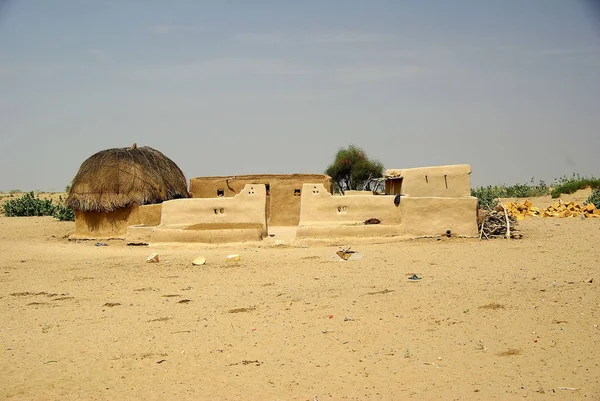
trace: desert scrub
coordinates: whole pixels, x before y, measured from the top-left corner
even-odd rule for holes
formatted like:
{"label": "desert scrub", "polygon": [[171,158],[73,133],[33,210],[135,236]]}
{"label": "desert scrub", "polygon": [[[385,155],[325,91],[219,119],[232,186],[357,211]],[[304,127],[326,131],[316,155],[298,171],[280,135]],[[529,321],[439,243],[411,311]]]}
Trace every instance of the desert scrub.
{"label": "desert scrub", "polygon": [[3,206],[5,215],[8,217],[44,216],[51,216],[63,221],[74,221],[74,214],[72,210],[63,205],[62,197],[60,197],[60,204],[55,205],[51,199],[40,199],[39,196],[35,196],[33,191],[24,194],[22,197],[6,201]]}
{"label": "desert scrub", "polygon": [[600,179],[593,177],[583,177],[578,174],[574,174],[570,177],[564,176],[556,180],[553,184],[553,189],[551,193],[553,198],[558,198],[562,194],[572,194],[577,191],[589,187],[593,189],[596,189],[600,188]]}
{"label": "desert scrub", "polygon": [[587,203],[590,204],[594,204],[597,209],[600,209],[600,188],[595,188],[594,190],[587,200]]}
{"label": "desert scrub", "polygon": [[471,195],[478,199],[478,207],[491,209],[495,208],[498,204],[499,192],[497,187],[488,186],[486,187],[471,188]]}
{"label": "desert scrub", "polygon": [[10,217],[37,216],[53,216],[55,211],[55,207],[52,203],[52,200],[44,199],[38,199],[40,198],[35,196],[33,191],[23,195],[22,197],[5,202],[4,206],[5,216]]}
{"label": "desert scrub", "polygon": [[498,205],[498,198],[523,198],[544,196],[549,194],[549,189],[545,182],[540,180],[536,185],[533,177],[529,183],[520,184],[516,184],[509,186],[504,185],[498,186],[492,186],[472,188],[471,191],[472,196],[477,197],[479,202],[479,207],[493,208]]}
{"label": "desert scrub", "polygon": [[74,221],[75,219],[74,213],[73,209],[69,208],[70,207],[65,206],[65,202],[61,196],[59,196],[59,204],[55,206],[55,211],[53,216],[57,219],[61,221]]}

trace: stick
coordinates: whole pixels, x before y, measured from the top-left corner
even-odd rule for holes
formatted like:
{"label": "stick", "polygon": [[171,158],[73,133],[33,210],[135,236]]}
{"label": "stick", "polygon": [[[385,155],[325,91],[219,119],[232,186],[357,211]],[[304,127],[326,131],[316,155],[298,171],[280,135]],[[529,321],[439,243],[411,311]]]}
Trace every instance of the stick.
{"label": "stick", "polygon": [[507,210],[502,204],[502,207],[504,211],[506,222],[507,227],[506,228],[506,238],[510,238],[510,225]]}
{"label": "stick", "polygon": [[479,240],[483,239],[482,238],[484,226],[487,219],[487,215],[486,215],[483,220],[482,223],[480,232],[479,236]]}
{"label": "stick", "polygon": [[574,391],[578,390],[578,388],[564,387],[558,387],[559,390],[567,390]]}

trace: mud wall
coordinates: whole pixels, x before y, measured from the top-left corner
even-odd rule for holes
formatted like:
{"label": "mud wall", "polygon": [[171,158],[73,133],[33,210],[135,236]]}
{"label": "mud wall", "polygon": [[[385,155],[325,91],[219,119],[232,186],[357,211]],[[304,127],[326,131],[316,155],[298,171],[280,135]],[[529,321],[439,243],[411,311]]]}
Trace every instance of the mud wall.
{"label": "mud wall", "polygon": [[110,212],[87,212],[75,211],[75,232],[69,237],[72,239],[120,239],[125,237],[129,226],[135,225],[144,226],[155,226],[160,225],[162,204],[151,204],[153,205],[133,206],[123,208]]}
{"label": "mud wall", "polygon": [[[382,195],[366,196],[362,195],[334,196],[324,190],[322,185],[304,184],[300,221],[296,236],[300,238],[315,237],[373,236],[394,235],[409,237],[442,235],[449,229],[454,235],[472,237],[477,235],[477,199],[473,197],[401,197],[398,207],[394,202],[394,195]],[[369,218],[380,219],[381,224],[363,224]]]}
{"label": "mud wall", "polygon": [[478,235],[477,217],[477,198],[473,197],[451,198],[429,197],[402,197],[400,204],[400,212],[402,216],[402,234],[410,237],[443,235],[447,230],[451,230],[453,235],[470,237],[474,237]]}
{"label": "mud wall", "polygon": [[[471,169],[470,165],[457,165],[402,169],[387,169],[384,175],[389,176],[399,175],[403,177],[400,185],[400,180],[386,180],[386,194],[402,193],[407,196],[418,197],[467,197],[471,195],[471,181],[470,179]],[[400,191],[397,187],[401,185]]]}
{"label": "mud wall", "polygon": [[133,209],[129,217],[128,221],[128,225],[151,226],[156,226],[160,224],[161,218],[162,204],[153,204],[151,205],[144,205]]}
{"label": "mud wall", "polygon": [[152,231],[150,238],[152,242],[200,242],[213,243],[230,242],[261,239],[267,235],[267,225],[265,212],[266,202],[266,187],[261,184],[249,184],[244,186],[240,193],[232,197],[206,198],[208,199],[194,198],[180,199],[167,201],[162,204],[161,224]]}
{"label": "mud wall", "polygon": [[200,198],[231,197],[239,193],[247,184],[263,184],[268,187],[268,194],[266,202],[266,212],[268,223],[275,226],[291,226],[298,225],[300,219],[301,199],[303,195],[302,188],[304,183],[321,184],[330,192],[333,190],[330,176],[318,174],[292,174],[290,175],[250,175],[230,177],[199,177],[190,179],[190,191],[192,198]]}
{"label": "mud wall", "polygon": [[75,211],[75,232],[69,237],[72,239],[109,239],[124,238],[127,231],[130,216],[137,207],[133,206],[132,207],[124,208],[109,212],[89,212]]}
{"label": "mud wall", "polygon": [[306,226],[341,225],[351,225],[364,224],[364,221],[373,218],[379,219],[383,225],[392,225],[400,223],[400,210],[394,203],[394,196],[381,195],[375,196],[356,195],[334,196],[321,184],[304,184],[299,225]]}

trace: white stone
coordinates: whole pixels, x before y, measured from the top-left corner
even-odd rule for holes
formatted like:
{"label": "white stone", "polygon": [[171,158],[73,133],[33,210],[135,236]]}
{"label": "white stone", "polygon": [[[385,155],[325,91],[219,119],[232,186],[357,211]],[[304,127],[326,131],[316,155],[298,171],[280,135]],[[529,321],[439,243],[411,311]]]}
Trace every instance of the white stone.
{"label": "white stone", "polygon": [[192,264],[197,266],[204,265],[206,262],[206,258],[204,256],[200,256],[196,258],[192,261]]}

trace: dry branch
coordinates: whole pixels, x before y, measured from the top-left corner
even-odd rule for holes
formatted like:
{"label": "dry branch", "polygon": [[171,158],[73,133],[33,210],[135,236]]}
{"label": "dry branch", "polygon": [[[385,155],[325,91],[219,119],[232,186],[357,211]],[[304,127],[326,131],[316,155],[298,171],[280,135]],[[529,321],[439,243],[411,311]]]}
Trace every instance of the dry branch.
{"label": "dry branch", "polygon": [[478,222],[478,227],[480,231],[480,239],[505,238],[511,238],[515,239],[522,238],[522,234],[514,228],[517,223],[516,218],[505,212],[504,208],[499,207],[495,210],[485,209],[479,209]]}

